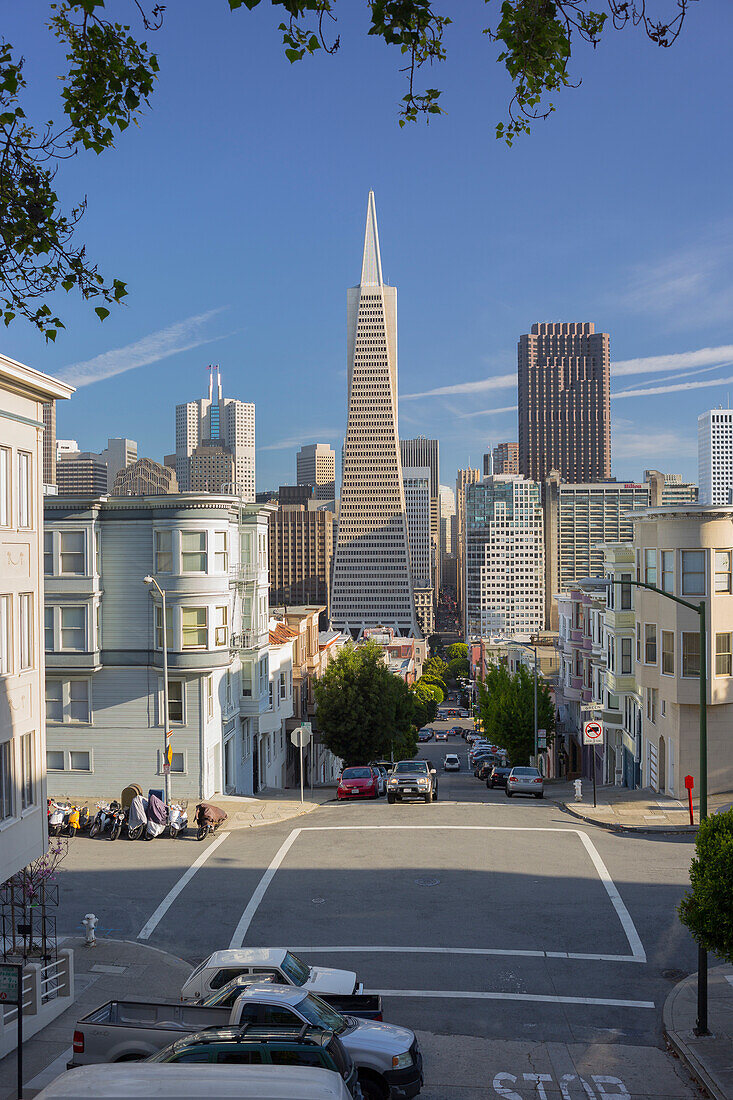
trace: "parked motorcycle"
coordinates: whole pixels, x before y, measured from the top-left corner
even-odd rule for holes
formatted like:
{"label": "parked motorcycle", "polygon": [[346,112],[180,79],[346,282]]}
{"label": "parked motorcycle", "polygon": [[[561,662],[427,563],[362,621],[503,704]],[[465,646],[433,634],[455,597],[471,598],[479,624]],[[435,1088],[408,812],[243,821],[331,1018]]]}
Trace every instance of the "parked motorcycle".
{"label": "parked motorcycle", "polygon": [[126,820],[127,814],[120,804],[115,802],[110,808],[111,816],[109,839],[115,841],[120,835],[124,824]]}
{"label": "parked motorcycle", "polygon": [[202,802],[196,806],[195,820],[197,827],[197,837],[199,841],[203,840],[208,835],[217,831],[220,826],[227,820],[227,813],[220,808],[206,802]]}
{"label": "parked motorcycle", "polygon": [[97,802],[97,812],[90,828],[90,837],[94,837],[105,833],[110,832],[117,813],[120,809],[120,803],[114,800],[110,803]]}
{"label": "parked motorcycle", "polygon": [[47,814],[48,830],[49,836],[59,836],[65,825],[67,807],[51,799],[47,799]]}
{"label": "parked motorcycle", "polygon": [[168,808],[168,829],[170,837],[174,839],[184,832],[188,826],[187,803],[184,801],[179,803],[172,803]]}
{"label": "parked motorcycle", "polygon": [[142,794],[138,794],[133,799],[130,805],[127,822],[127,826],[128,836],[130,840],[136,840],[142,836],[147,824],[147,809],[148,801]]}
{"label": "parked motorcycle", "polygon": [[167,824],[168,816],[166,805],[156,794],[151,793],[148,800],[147,809],[146,839],[151,840],[162,834]]}

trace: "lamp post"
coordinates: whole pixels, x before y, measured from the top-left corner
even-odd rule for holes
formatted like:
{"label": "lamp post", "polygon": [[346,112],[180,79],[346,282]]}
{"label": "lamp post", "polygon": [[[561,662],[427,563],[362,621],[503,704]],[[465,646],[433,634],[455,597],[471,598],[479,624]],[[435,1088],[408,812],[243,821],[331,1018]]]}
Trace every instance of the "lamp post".
{"label": "lamp post", "polygon": [[[708,815],[707,796],[707,683],[706,610],[705,600],[701,599],[699,603],[694,603],[664,591],[656,586],[642,581],[627,579],[604,578],[600,583],[606,586],[617,585],[627,585],[651,591],[695,612],[699,618],[699,648],[700,652],[699,673],[699,779],[700,798],[699,821],[705,821]],[[695,1034],[700,1036],[709,1034],[708,1027],[708,974],[707,951],[700,945],[698,951],[697,1016]],[[598,584],[598,579],[589,579],[588,584]]]}
{"label": "lamp post", "polygon": [[537,696],[538,688],[538,663],[537,646],[512,639],[508,644],[521,646],[528,649],[534,653],[534,752],[535,766],[537,765],[538,751],[538,700]]}
{"label": "lamp post", "polygon": [[142,579],[147,586],[154,585],[161,597],[162,603],[162,639],[164,683],[163,687],[164,735],[164,748],[163,759],[165,797],[166,805],[170,805],[171,797],[170,772],[168,757],[168,732],[169,716],[168,683],[167,627],[166,606],[166,595],[156,580],[149,574]]}

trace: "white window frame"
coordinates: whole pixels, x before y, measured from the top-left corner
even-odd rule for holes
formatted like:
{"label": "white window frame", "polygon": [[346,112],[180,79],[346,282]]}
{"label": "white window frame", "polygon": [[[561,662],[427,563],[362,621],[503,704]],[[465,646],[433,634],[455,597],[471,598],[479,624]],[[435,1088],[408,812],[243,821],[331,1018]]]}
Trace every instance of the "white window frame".
{"label": "white window frame", "polygon": [[33,492],[33,457],[30,452],[19,450],[17,454],[17,479],[18,483],[17,502],[18,511],[17,522],[18,528],[30,529],[34,527],[33,518],[34,499]]}
{"label": "white window frame", "polygon": [[[76,774],[90,774],[94,772],[93,751],[91,747],[76,748],[69,747],[66,751],[68,755],[68,766],[67,770]],[[83,753],[87,755],[89,762],[89,768],[74,768],[72,765],[72,753]]]}
{"label": "white window frame", "polygon": [[[189,650],[206,650],[208,646],[209,612],[208,605],[181,605],[181,647],[182,651]],[[204,612],[205,618],[204,624],[193,627],[186,627],[185,622],[185,616],[188,611]],[[204,632],[205,639],[204,643],[186,644],[186,630],[191,631]]]}
{"label": "white window frame", "polygon": [[[209,557],[208,552],[208,532],[205,530],[189,530],[183,529],[180,533],[181,557],[181,574],[206,575],[208,572]],[[194,535],[203,536],[203,549],[189,550],[184,550],[184,543],[187,536],[192,536]],[[185,566],[185,559],[187,555],[189,556],[203,556],[203,569],[187,569]]]}
{"label": "white window frame", "polygon": [[[681,582],[680,587],[682,596],[686,595],[691,596],[705,597],[707,593],[707,564],[706,551],[703,549],[686,549],[680,551],[681,559],[680,573],[681,575]],[[689,554],[701,554],[703,559],[703,564],[702,573],[698,570],[693,570],[685,571],[685,556]],[[702,591],[692,591],[687,588],[686,583],[686,578],[692,576],[702,576]]]}
{"label": "white window frame", "polygon": [[[85,529],[63,529],[58,531],[58,575],[66,577],[82,577],[88,575],[87,564],[87,542]],[[77,557],[81,553],[81,570],[65,570],[63,561],[64,557]],[[70,536],[79,536],[81,540],[81,550],[64,550],[64,539]]]}
{"label": "white window frame", "polygon": [[[35,731],[30,731],[19,736],[20,778],[19,786],[21,815],[31,811],[38,805],[38,771],[36,759],[37,750],[36,735]],[[30,758],[27,760],[26,746],[30,746]],[[27,775],[26,763],[30,763],[30,776]]]}
{"label": "white window frame", "polygon": [[[228,574],[229,548],[229,531],[216,530],[214,533],[214,572],[219,573]],[[220,539],[223,539],[223,550],[221,547]]]}
{"label": "white window frame", "polygon": [[11,737],[0,743],[0,829],[4,823],[12,820],[16,817],[15,768],[14,752],[15,740]]}
{"label": "white window frame", "polygon": [[[154,571],[156,574],[167,573],[173,573],[173,531],[169,529],[160,528],[153,531],[154,545]],[[161,549],[159,544],[162,538],[165,542],[166,537],[169,543],[169,549]],[[169,560],[169,568],[161,568],[161,559],[165,560],[167,557]]]}
{"label": "white window frame", "polygon": [[34,667],[34,593],[20,593],[19,598],[18,632],[19,644],[19,662],[18,667],[20,672],[31,671]]}
{"label": "white window frame", "polygon": [[216,647],[225,647],[228,643],[228,615],[229,609],[227,605],[215,606],[214,642]]}
{"label": "white window frame", "polygon": [[[58,651],[70,653],[83,653],[88,652],[88,617],[86,604],[72,604],[68,605],[59,605]],[[64,627],[64,611],[77,611],[81,610],[83,613],[83,625],[81,629],[83,632],[83,643],[81,648],[75,647],[68,647],[64,645],[64,630],[72,631],[78,631],[80,627]]]}
{"label": "white window frame", "polygon": [[1,594],[0,599],[0,676],[12,675],[14,667],[13,636],[13,600],[11,594]]}
{"label": "white window frame", "polygon": [[6,446],[0,446],[0,527],[7,528],[12,525],[12,502],[10,473],[12,466],[12,453],[10,448]]}
{"label": "white window frame", "polygon": [[[154,604],[155,636],[156,649],[162,651],[163,647],[162,610],[162,602]],[[166,644],[168,652],[175,648],[173,635],[174,631],[173,626],[173,607],[166,601]]]}
{"label": "white window frame", "polygon": [[[171,765],[170,775],[183,776],[188,775],[187,758],[187,749],[172,749],[173,761],[178,757],[182,757],[183,770],[174,769]],[[160,775],[164,774],[163,770],[164,758],[163,750],[157,749],[157,774]]]}
{"label": "white window frame", "polygon": [[[168,683],[168,700],[169,706],[168,725],[180,728],[186,726],[187,722],[187,682],[184,678],[176,677],[172,678],[169,674]],[[174,684],[181,684],[182,718],[181,720],[170,718],[170,712],[171,696],[170,687]],[[160,718],[164,713],[164,706],[163,677],[160,675],[158,689],[158,714]]]}

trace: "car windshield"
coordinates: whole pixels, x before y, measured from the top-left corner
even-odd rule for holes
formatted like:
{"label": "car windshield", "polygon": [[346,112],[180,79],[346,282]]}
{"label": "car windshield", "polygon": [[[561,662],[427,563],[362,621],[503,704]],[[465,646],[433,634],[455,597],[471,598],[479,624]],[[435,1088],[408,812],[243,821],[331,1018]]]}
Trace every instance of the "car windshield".
{"label": "car windshield", "polygon": [[371,771],[369,767],[352,767],[344,770],[342,774],[342,779],[352,779],[371,778]]}
{"label": "car windshield", "polygon": [[450,762],[454,762],[458,760],[458,757],[455,755],[447,755],[446,757],[446,761]]}
{"label": "car windshield", "polygon": [[540,775],[536,768],[528,767],[518,767],[513,769],[512,774],[521,777],[536,777]]}
{"label": "car windshield", "polygon": [[393,770],[398,774],[406,774],[418,772],[428,772],[428,765],[426,761],[403,761],[396,764]]}
{"label": "car windshield", "polygon": [[287,952],[284,958],[281,968],[284,973],[295,985],[302,986],[309,979],[310,973],[310,968],[301,960],[291,953]]}
{"label": "car windshield", "polygon": [[331,1007],[319,997],[313,994],[309,994],[296,1006],[299,1013],[310,1023],[319,1029],[328,1030],[340,1033],[349,1026],[347,1019],[340,1013]]}

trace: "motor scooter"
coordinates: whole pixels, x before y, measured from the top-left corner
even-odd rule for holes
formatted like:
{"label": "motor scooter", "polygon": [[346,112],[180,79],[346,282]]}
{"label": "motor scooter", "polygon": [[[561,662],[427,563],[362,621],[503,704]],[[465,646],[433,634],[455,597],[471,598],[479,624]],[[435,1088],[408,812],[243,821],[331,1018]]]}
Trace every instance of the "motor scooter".
{"label": "motor scooter", "polygon": [[94,837],[103,833],[111,830],[114,818],[117,812],[120,808],[120,803],[115,800],[109,803],[98,802],[96,814],[90,828],[90,837]]}
{"label": "motor scooter", "polygon": [[170,837],[174,839],[187,829],[188,824],[187,807],[187,802],[182,802],[178,803],[172,803],[168,808],[168,829]]}
{"label": "motor scooter", "polygon": [[111,816],[109,840],[117,840],[121,833],[123,825],[127,818],[127,813],[118,802],[113,802],[110,808]]}
{"label": "motor scooter", "polygon": [[47,805],[47,814],[48,830],[49,836],[58,837],[64,827],[66,815],[66,807],[49,798]]}

